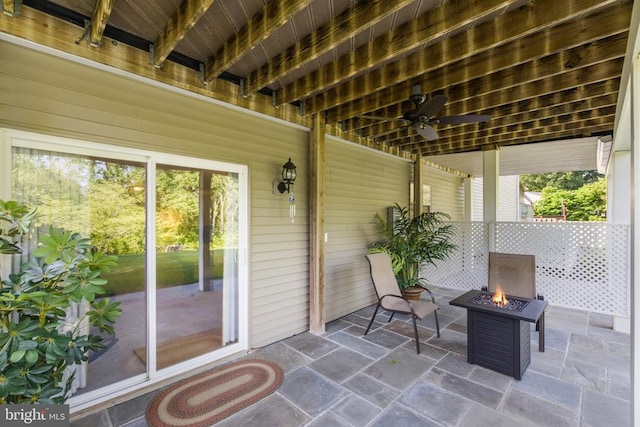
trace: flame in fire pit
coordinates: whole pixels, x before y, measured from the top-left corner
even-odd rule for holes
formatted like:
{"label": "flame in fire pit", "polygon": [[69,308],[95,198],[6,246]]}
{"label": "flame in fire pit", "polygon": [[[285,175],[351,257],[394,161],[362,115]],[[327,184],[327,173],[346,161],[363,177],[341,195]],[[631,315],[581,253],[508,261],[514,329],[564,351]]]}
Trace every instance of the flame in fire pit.
{"label": "flame in fire pit", "polygon": [[505,295],[502,291],[498,284],[496,288],[496,292],[495,292],[493,297],[492,300],[496,305],[500,306],[504,306],[509,302]]}

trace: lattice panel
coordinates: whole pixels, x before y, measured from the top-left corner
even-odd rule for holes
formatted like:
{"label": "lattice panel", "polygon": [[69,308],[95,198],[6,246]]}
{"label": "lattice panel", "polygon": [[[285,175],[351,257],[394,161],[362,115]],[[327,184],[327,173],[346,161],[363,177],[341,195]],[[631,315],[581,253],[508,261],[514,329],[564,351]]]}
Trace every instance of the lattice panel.
{"label": "lattice panel", "polygon": [[447,261],[437,263],[437,266],[429,266],[421,273],[428,283],[448,288],[464,290],[478,289],[485,285],[488,276],[487,267],[488,239],[488,229],[483,222],[452,222],[455,232],[452,240],[458,247]]}
{"label": "lattice panel", "polygon": [[478,289],[486,284],[487,274],[487,255],[490,241],[489,236],[493,236],[495,251],[511,253],[532,254],[536,256],[536,281],[538,292],[543,294],[550,304],[567,307],[628,317],[630,312],[629,305],[629,264],[630,260],[629,243],[629,226],[600,223],[550,223],[504,222],[489,225],[478,222],[456,222],[454,242],[460,247],[448,261],[427,269],[422,273],[428,282],[444,287],[464,290]]}

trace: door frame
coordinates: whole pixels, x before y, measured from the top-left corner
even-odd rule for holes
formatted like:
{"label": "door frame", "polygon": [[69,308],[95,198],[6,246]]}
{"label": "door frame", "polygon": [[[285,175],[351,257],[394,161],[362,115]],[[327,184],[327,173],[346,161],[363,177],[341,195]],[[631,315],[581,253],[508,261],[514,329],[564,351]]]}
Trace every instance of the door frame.
{"label": "door frame", "polygon": [[[206,366],[224,358],[247,351],[249,347],[249,205],[248,166],[214,160],[125,147],[96,142],[9,129],[0,128],[0,161],[1,171],[0,197],[6,200],[11,199],[11,163],[13,146],[46,150],[69,154],[84,155],[145,163],[147,168],[147,177],[146,230],[154,230],[154,233],[146,233],[147,252],[146,299],[147,305],[147,349],[156,349],[156,290],[155,286],[156,272],[155,215],[155,167],[158,162],[164,165],[204,169],[238,174],[238,196],[240,205],[238,223],[238,341],[211,352],[168,367],[159,372],[156,369],[155,351],[151,351],[146,372],[81,395],[71,397],[67,402],[72,412],[81,410],[152,385]],[[0,265],[4,277],[11,264],[3,260]]]}

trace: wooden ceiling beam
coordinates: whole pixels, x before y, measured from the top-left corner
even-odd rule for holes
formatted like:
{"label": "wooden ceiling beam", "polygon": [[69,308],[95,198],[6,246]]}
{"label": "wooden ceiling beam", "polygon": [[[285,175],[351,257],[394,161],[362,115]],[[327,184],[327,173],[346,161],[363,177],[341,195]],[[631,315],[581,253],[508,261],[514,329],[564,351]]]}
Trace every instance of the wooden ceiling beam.
{"label": "wooden ceiling beam", "polygon": [[[575,70],[570,73],[554,78],[543,79],[524,85],[515,86],[511,91],[507,90],[503,92],[502,90],[495,91],[482,97],[482,99],[475,99],[478,104],[492,104],[497,105],[508,104],[508,99],[520,99],[522,103],[526,99],[532,99],[558,92],[570,90],[576,87],[575,81],[583,81],[590,75],[594,80],[594,88],[597,80],[614,87],[617,92],[617,85],[610,83],[610,81],[619,82],[619,75],[622,65],[622,59],[620,59],[617,66],[619,70],[615,72],[615,68],[610,68],[604,71],[594,67],[581,70]],[[407,135],[409,139],[406,140],[407,144],[424,142],[424,139],[412,133]],[[578,89],[582,97],[589,97],[589,95],[582,89]],[[395,137],[388,136],[387,141]]]}
{"label": "wooden ceiling beam", "polygon": [[[517,135],[518,132],[527,131],[535,129],[541,133],[554,126],[569,123],[574,123],[579,121],[586,122],[586,121],[615,115],[615,111],[616,105],[615,104],[594,108],[584,109],[553,115],[550,111],[546,111],[547,115],[540,117],[524,117],[519,121],[515,121],[497,126],[471,129],[467,126],[465,130],[453,133],[444,131],[438,131],[440,138],[429,143],[430,146],[435,147],[459,140],[472,141],[488,136],[498,138]],[[394,141],[387,141],[390,145],[402,147],[406,145],[410,145],[416,142],[420,142],[420,137],[416,135],[416,139],[412,136],[410,140],[403,141],[399,144],[395,144]]]}
{"label": "wooden ceiling beam", "polygon": [[[575,48],[542,58],[536,55],[534,60],[527,64],[519,63],[519,54],[513,54],[514,50],[506,47],[497,51],[489,58],[485,58],[484,54],[480,55],[480,61],[463,60],[463,65],[447,67],[429,74],[429,88],[432,93],[446,92],[444,88],[455,88],[460,82],[469,81],[469,85],[475,88],[475,97],[490,90],[498,82],[509,81],[513,75],[512,71],[536,78],[548,70],[552,73],[597,63],[612,57],[618,57],[624,54],[626,47],[627,32],[623,32],[603,39],[597,40]],[[369,113],[379,117],[400,118],[404,112],[415,107],[407,101]],[[361,124],[357,127],[364,127],[365,120],[356,117],[345,121],[345,126],[350,129],[355,128],[353,121]],[[448,104],[438,115],[453,114],[463,114],[473,112],[478,110],[458,111],[452,111]],[[492,72],[493,64],[502,64],[494,68],[503,72]],[[393,88],[397,91],[411,89],[403,86],[399,88]],[[512,59],[514,63],[510,64],[508,59]],[[461,101],[456,98],[452,101]]]}
{"label": "wooden ceiling beam", "polygon": [[[455,115],[471,113],[490,114],[494,119],[500,117],[502,106],[513,104],[513,102],[521,98],[505,99],[500,92],[497,96],[493,96],[494,104],[480,103],[484,96],[495,92],[492,82],[499,82],[501,91],[508,91],[515,87],[554,76],[553,70],[561,70],[566,55],[558,54],[551,57],[520,66],[493,74],[458,85],[453,85],[448,93],[452,97],[453,101],[446,105],[437,116]],[[623,58],[623,53],[605,48],[612,45],[605,44],[601,46],[605,49],[594,49],[593,54],[586,54],[582,56],[584,66],[593,69],[598,68],[598,73],[605,72],[606,77],[614,74],[620,65],[620,58]],[[566,80],[569,87],[559,88],[538,96],[565,90],[582,85],[588,85],[591,81],[590,76],[583,81],[576,81]],[[375,111],[376,116],[387,117],[391,114],[401,113],[401,107],[391,107],[380,111]],[[379,124],[375,131],[384,131],[388,128],[395,127],[390,122]],[[617,92],[617,87],[610,86],[606,93]],[[601,74],[592,75],[596,82],[601,80]],[[526,105],[521,104],[519,109],[530,109]],[[599,64],[599,60],[610,60],[605,64]],[[585,67],[578,67],[571,71],[576,71]],[[523,94],[525,100],[532,98]],[[581,76],[574,72],[572,76]],[[608,67],[614,69],[607,72]],[[558,74],[561,78],[564,74]]]}
{"label": "wooden ceiling beam", "polygon": [[93,47],[97,47],[101,45],[101,43],[106,25],[114,6],[114,0],[97,0],[91,19],[89,33],[89,44]]}
{"label": "wooden ceiling beam", "polygon": [[[430,46],[393,66],[393,64],[346,83],[305,101],[305,113],[336,107],[329,109],[329,121],[340,121],[372,111],[371,106],[384,107],[407,99],[414,84],[422,83],[424,88],[435,88],[437,84],[431,84],[432,79],[441,81],[446,85],[461,79],[468,79],[492,69],[495,62],[495,69],[509,68],[524,61],[538,57],[546,50],[550,52],[558,52],[566,45],[567,34],[572,34],[572,47],[623,32],[628,30],[630,11],[628,3],[621,3],[594,15],[546,30],[525,39],[522,43],[512,42],[500,46],[487,53],[485,49],[481,49],[477,57],[483,60],[466,59],[470,53],[478,52],[479,46],[494,47],[482,41],[503,28],[477,26],[461,36],[454,36],[438,45]],[[464,64],[471,64],[474,68],[467,69]],[[566,2],[557,2],[553,5],[566,4]],[[547,17],[548,22],[553,22],[552,17]],[[443,64],[453,64],[445,68]],[[376,86],[385,88],[378,90]]]}
{"label": "wooden ceiling beam", "polygon": [[310,4],[313,0],[272,0],[267,2],[261,10],[250,18],[246,25],[240,29],[237,33],[225,42],[223,46],[208,59],[206,65],[205,80],[208,84],[266,39],[282,26]]}
{"label": "wooden ceiling beam", "polygon": [[155,67],[161,67],[163,63],[176,46],[209,8],[213,4],[215,0],[183,0],[173,16],[170,18],[162,32],[155,41],[152,61]]}
{"label": "wooden ceiling beam", "polygon": [[269,85],[283,76],[296,70],[307,63],[347,41],[359,33],[391,15],[400,9],[412,3],[414,0],[360,0],[352,6],[307,36],[303,37],[294,44],[252,73],[247,77],[246,86],[246,93],[252,93]]}
{"label": "wooden ceiling beam", "polygon": [[[473,81],[452,87],[450,93],[454,101],[447,104],[439,116],[465,114],[472,112],[480,114],[492,114],[494,118],[493,109],[534,98],[574,89],[586,85],[590,85],[611,80],[618,83],[624,57],[619,55],[610,60],[606,67],[598,62],[594,64],[587,64],[583,67],[573,69],[564,73],[547,75],[545,73],[523,74],[517,68],[512,70],[505,70],[480,78],[493,84],[484,84],[480,81]],[[610,84],[608,92],[614,92],[618,91],[618,87]],[[519,75],[528,79],[517,80]],[[592,87],[601,87],[599,84]]]}
{"label": "wooden ceiling beam", "polygon": [[[495,130],[510,126],[514,126],[531,121],[578,113],[602,111],[601,109],[615,107],[618,93],[614,92],[589,98],[585,98],[564,104],[551,105],[541,108],[532,108],[528,111],[515,114],[507,114],[501,115],[496,119],[477,127],[485,130]],[[454,126],[443,129],[436,129],[440,136],[450,138],[454,137],[469,139],[477,131],[469,126],[461,125],[463,126]],[[402,135],[388,131],[388,136],[384,140],[388,143],[394,146],[404,147],[406,145],[414,144],[420,138],[406,140],[407,136],[403,131]],[[380,139],[375,132],[373,133],[369,136]]]}
{"label": "wooden ceiling beam", "polygon": [[[617,100],[617,92],[616,92],[589,98],[584,98],[572,102],[555,104],[539,108],[528,108],[526,111],[513,114],[502,114],[502,110],[493,120],[480,126],[482,130],[488,131],[516,125],[536,120],[540,120],[548,118],[588,112],[596,113],[601,112],[603,108],[608,108],[615,107]],[[472,137],[475,130],[469,130],[471,125],[461,125],[436,129],[440,136],[449,138],[454,137],[467,138]],[[401,140],[407,136],[402,137],[390,134],[384,141],[401,147],[405,145]],[[365,133],[365,136],[376,137],[378,129],[371,129],[369,133]],[[384,128],[379,131],[385,132]],[[413,140],[408,143],[414,143]]]}
{"label": "wooden ceiling beam", "polygon": [[[443,110],[443,115],[454,115],[472,111],[488,111],[499,106],[538,96],[541,96],[568,89],[611,79],[617,79],[621,73],[624,56],[621,55],[612,59],[605,64],[599,63],[592,64],[559,74],[547,74],[539,73],[533,79],[526,76],[518,76],[516,69],[514,74],[509,74],[509,80],[504,80],[507,84],[503,87],[496,86],[499,90],[491,90],[492,86],[475,86],[476,82],[455,86],[452,90],[452,99],[461,101],[450,102]],[[480,90],[485,90],[484,94],[480,95]]]}
{"label": "wooden ceiling beam", "polygon": [[518,132],[502,137],[485,136],[471,141],[458,140],[436,146],[432,146],[427,142],[421,142],[419,150],[423,156],[446,154],[480,150],[484,147],[492,144],[501,146],[516,145],[524,143],[539,142],[543,142],[563,137],[574,136],[580,136],[597,134],[611,131],[613,127],[614,116],[607,116],[599,118],[593,119],[586,121],[579,121],[555,125],[547,128],[543,131],[536,129],[532,129]]}
{"label": "wooden ceiling beam", "polygon": [[[491,146],[545,141],[611,130],[613,102],[617,93],[631,11],[631,0],[530,1],[512,0],[513,4],[527,4],[517,9],[505,8],[506,0],[495,0],[497,6],[488,0],[461,0],[432,3],[443,4],[411,21],[411,27],[425,15],[433,18],[428,23],[407,33],[425,35],[420,39],[398,37],[400,25],[386,40],[390,46],[370,44],[365,56],[351,54],[340,58],[334,66],[318,69],[318,80],[311,74],[305,84],[296,82],[293,88],[304,92],[303,97],[326,91],[323,95],[313,96],[309,102],[335,102],[338,107],[319,108],[330,113],[330,119],[338,112],[345,113],[340,124],[328,124],[327,132],[367,146],[406,157],[414,153],[454,150],[467,151]],[[310,125],[310,118],[300,115],[300,109],[288,104],[276,107],[283,99],[274,99],[287,91],[285,87],[273,97],[260,94],[242,99],[239,85],[213,76],[206,86],[190,61],[180,64],[164,60],[181,39],[187,42],[194,35],[186,31],[198,23],[197,12],[184,12],[181,27],[187,35],[180,35],[177,23],[175,29],[159,43],[157,52],[164,56],[161,71],[150,66],[146,46],[139,49],[122,43],[112,43],[106,38],[100,49],[91,49],[87,43],[75,44],[82,26],[40,15],[26,6],[27,18],[0,16],[0,31],[206,96],[306,126]],[[437,128],[441,138],[428,143],[411,131],[403,131],[401,139],[389,146],[366,136],[372,131],[389,133],[386,139],[394,141],[398,132],[390,124],[358,125],[361,134],[352,131],[357,120],[349,119],[359,109],[389,117],[398,117],[413,106],[407,99],[414,83],[421,83],[428,97],[445,92],[451,99],[438,115],[490,113],[494,119],[488,123]],[[369,33],[378,35],[385,31],[382,26],[392,21],[390,17],[362,34],[369,21],[345,38],[338,38],[357,24],[348,22],[346,27],[332,29],[335,39],[326,36],[333,52],[321,56],[303,50],[321,49],[325,44],[312,43],[282,60],[283,71],[271,86],[292,80],[286,73],[313,67],[298,58],[315,58],[314,63],[334,61],[338,53],[350,50]],[[219,65],[224,72],[246,67],[251,58],[240,61],[232,70],[227,69],[265,40],[278,26],[252,28],[260,40],[251,44],[249,32],[244,35],[249,41],[245,48],[216,54],[206,66],[214,66],[215,61],[228,59],[227,65]],[[313,0],[306,0],[306,8],[313,13],[311,25],[295,23],[303,35],[318,28],[318,20],[330,19],[331,12],[321,13],[307,5]],[[409,10],[426,10],[425,2],[414,1],[393,20],[408,19]],[[366,4],[370,9],[386,3],[391,10],[391,0],[351,1],[346,4]],[[193,45],[183,53],[200,61],[209,56]],[[261,4],[301,5],[301,0],[264,0]],[[103,23],[98,42],[109,19],[103,12],[92,21],[92,26]],[[186,0],[180,7],[195,8],[213,0]],[[114,7],[114,0],[94,0],[97,9]],[[480,5],[497,8],[488,15]],[[455,29],[444,29],[447,23],[458,23]],[[398,60],[398,48],[406,58]],[[386,58],[378,62],[371,62],[372,58]],[[422,49],[429,54],[414,54]],[[354,82],[342,85],[337,80]],[[178,21],[178,12],[170,19]],[[232,47],[231,38],[224,46]],[[340,69],[341,64],[354,68]]]}
{"label": "wooden ceiling beam", "polygon": [[[500,90],[486,95],[482,101],[476,101],[483,104],[494,103],[501,109],[512,108],[517,111],[538,109],[579,100],[593,98],[604,93],[609,97],[617,98],[617,93],[620,81],[619,76],[612,72],[613,77],[600,80],[584,86],[572,86],[564,87],[559,83],[556,91],[545,92],[553,87],[543,81],[533,83],[531,89],[524,88],[513,96],[520,96],[518,103],[506,102]],[[404,140],[409,144],[425,142],[423,138],[407,130],[401,130],[396,134],[390,133],[384,140],[389,141]],[[572,78],[579,78],[578,74]],[[568,81],[574,81],[571,77]],[[587,74],[592,70],[587,70]]]}
{"label": "wooden ceiling beam", "polygon": [[[444,92],[450,99],[438,116],[477,113],[491,114],[488,109],[531,97],[523,89],[533,87],[525,84],[535,82],[543,86],[537,96],[589,83],[616,77],[616,73],[620,72],[624,52],[609,51],[596,49],[601,52],[600,56],[591,55],[587,49],[579,63],[568,72],[565,66],[566,55],[560,53],[496,72],[459,84],[450,86],[445,92],[440,87],[427,94],[429,97]],[[366,112],[370,105],[386,106],[394,104],[397,96],[395,92],[389,89],[370,95],[350,103],[348,113],[342,113],[342,106],[337,108],[338,114],[349,116],[357,115],[353,110]],[[410,88],[400,85],[395,90],[409,92]],[[594,71],[591,75],[584,73],[585,69]],[[486,94],[494,93],[489,102]]]}
{"label": "wooden ceiling beam", "polygon": [[469,24],[475,20],[494,13],[505,8],[511,1],[480,0],[478,1],[466,0],[464,1],[446,2],[440,6],[430,10],[413,20],[401,25],[397,28],[378,37],[370,43],[358,47],[352,51],[278,90],[276,98],[279,104],[289,103],[322,91],[344,80],[354,76],[424,44],[438,39]]}
{"label": "wooden ceiling beam", "polygon": [[[607,124],[592,127],[591,132],[583,132],[579,126],[575,129],[571,129],[559,132],[553,135],[538,135],[520,138],[517,140],[506,141],[498,144],[494,142],[483,142],[476,145],[462,146],[455,148],[434,150],[424,149],[425,153],[420,155],[424,156],[435,156],[447,154],[452,154],[477,151],[482,151],[488,149],[495,149],[496,146],[504,147],[524,144],[550,142],[558,140],[563,140],[575,138],[582,138],[594,135],[602,135],[610,132],[611,126]],[[413,152],[417,153],[420,148],[417,144]],[[429,160],[436,161],[435,159],[427,159]]]}

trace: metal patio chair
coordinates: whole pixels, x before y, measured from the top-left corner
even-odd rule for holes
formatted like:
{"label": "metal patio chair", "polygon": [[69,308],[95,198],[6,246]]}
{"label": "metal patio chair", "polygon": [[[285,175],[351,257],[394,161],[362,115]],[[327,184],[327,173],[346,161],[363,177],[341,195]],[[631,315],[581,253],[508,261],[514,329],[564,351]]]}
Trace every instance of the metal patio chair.
{"label": "metal patio chair", "polygon": [[419,339],[416,318],[421,320],[432,312],[435,317],[437,336],[440,337],[439,324],[437,314],[438,307],[435,303],[435,300],[429,289],[423,287],[431,296],[432,302],[422,300],[412,301],[405,299],[402,295],[393,271],[390,256],[385,253],[373,253],[365,256],[370,266],[370,273],[378,300],[376,308],[367,328],[364,335],[368,333],[380,307],[391,313],[388,322],[390,322],[395,313],[410,315],[412,320],[414,329],[417,353],[420,353]]}
{"label": "metal patio chair", "polygon": [[[488,285],[485,289],[491,292],[495,292],[499,286],[503,294],[532,299],[544,299],[544,297],[536,292],[535,275],[535,255],[529,255],[489,252]],[[540,318],[536,323],[536,329],[539,333],[539,351],[544,352],[544,311]]]}

